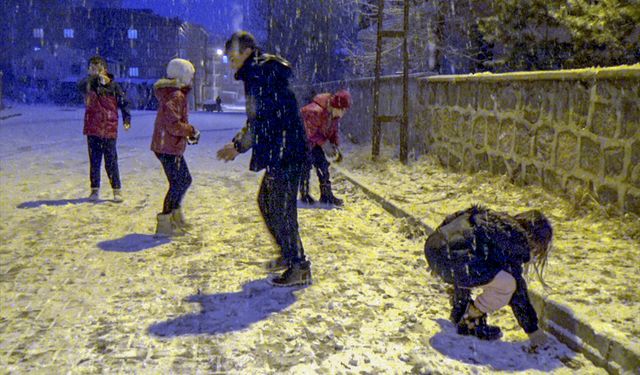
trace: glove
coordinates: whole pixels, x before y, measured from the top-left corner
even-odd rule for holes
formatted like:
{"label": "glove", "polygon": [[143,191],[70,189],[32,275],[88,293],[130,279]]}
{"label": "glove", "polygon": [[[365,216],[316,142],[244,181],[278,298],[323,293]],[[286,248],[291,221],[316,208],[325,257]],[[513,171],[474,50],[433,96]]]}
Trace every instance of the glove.
{"label": "glove", "polygon": [[334,158],[336,157],[337,149],[335,145],[329,142],[325,142],[321,147],[326,156],[330,158]]}
{"label": "glove", "polygon": [[193,145],[198,144],[200,137],[201,133],[194,127],[194,134],[188,137],[187,138],[187,142],[189,145]]}
{"label": "glove", "polygon": [[528,349],[528,352],[533,353],[537,352],[538,349],[543,347],[547,344],[548,339],[544,331],[540,329],[537,330],[529,334],[530,345]]}
{"label": "glove", "polygon": [[343,157],[343,156],[339,147],[336,146],[336,156],[334,160],[334,162],[339,163],[342,161]]}
{"label": "glove", "polygon": [[217,151],[217,159],[219,160],[223,160],[226,162],[234,160],[235,158],[239,153],[236,149],[234,145],[235,144],[231,142],[226,144],[221,149]]}

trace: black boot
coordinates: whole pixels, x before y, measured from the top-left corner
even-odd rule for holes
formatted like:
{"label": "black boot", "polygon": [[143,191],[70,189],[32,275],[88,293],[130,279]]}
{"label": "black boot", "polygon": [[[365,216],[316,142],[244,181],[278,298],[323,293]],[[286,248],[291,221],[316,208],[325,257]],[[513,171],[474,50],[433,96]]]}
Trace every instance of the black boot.
{"label": "black boot", "polygon": [[486,319],[487,315],[483,314],[482,316],[473,318],[466,316],[457,324],[457,333],[461,335],[471,335],[483,340],[492,341],[500,338],[502,335],[500,328],[496,326],[491,326],[487,324]]}
{"label": "black boot", "polygon": [[287,287],[299,285],[308,285],[312,283],[312,279],[310,263],[309,260],[301,263],[294,263],[280,276],[270,280],[270,284],[274,286],[281,287]]}
{"label": "black boot", "polygon": [[269,261],[265,263],[265,269],[269,272],[275,272],[285,270],[288,268],[288,261],[287,261],[281,256],[280,256],[275,259]]}
{"label": "black boot", "polygon": [[300,184],[300,200],[304,203],[310,205],[311,205],[315,204],[315,200],[312,196],[311,198],[309,191],[310,191],[309,183],[309,179],[302,178]]}
{"label": "black boot", "polygon": [[331,183],[325,183],[320,186],[321,193],[320,202],[324,204],[333,205],[339,207],[343,206],[343,200],[338,198],[333,195],[332,190]]}

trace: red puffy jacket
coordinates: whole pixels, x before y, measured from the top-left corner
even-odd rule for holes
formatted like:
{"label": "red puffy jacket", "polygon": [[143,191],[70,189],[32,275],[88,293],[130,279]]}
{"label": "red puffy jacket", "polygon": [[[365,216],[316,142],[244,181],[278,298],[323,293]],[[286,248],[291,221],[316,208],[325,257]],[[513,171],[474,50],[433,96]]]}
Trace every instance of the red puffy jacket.
{"label": "red puffy jacket", "polygon": [[161,79],[154,84],[155,94],[158,100],[159,104],[157,116],[155,122],[151,146],[151,150],[158,153],[177,155],[183,155],[186,147],[187,137],[193,136],[195,132],[195,128],[188,123],[188,112],[187,95],[191,88],[180,84],[175,80],[165,79]]}
{"label": "red puffy jacket", "polygon": [[78,87],[85,97],[86,110],[85,110],[83,134],[90,136],[97,136],[102,138],[117,139],[118,121],[118,107],[122,110],[123,122],[130,123],[131,118],[129,108],[129,104],[121,87],[113,80],[113,76],[109,75],[110,81],[105,84],[101,83],[98,76],[90,76],[83,79],[78,83]]}
{"label": "red puffy jacket", "polygon": [[332,119],[328,109],[331,93],[323,93],[315,96],[312,102],[302,107],[301,112],[308,140],[311,147],[320,146],[328,141],[335,145],[339,145],[338,131],[340,118]]}

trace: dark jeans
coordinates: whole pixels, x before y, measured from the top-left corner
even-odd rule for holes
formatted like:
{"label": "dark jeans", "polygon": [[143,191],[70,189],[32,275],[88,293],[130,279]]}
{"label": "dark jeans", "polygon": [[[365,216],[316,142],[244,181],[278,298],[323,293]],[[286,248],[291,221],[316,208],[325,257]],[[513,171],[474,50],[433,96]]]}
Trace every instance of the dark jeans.
{"label": "dark jeans", "polygon": [[90,181],[92,189],[100,187],[101,171],[100,171],[102,159],[104,157],[105,163],[105,167],[112,189],[121,189],[121,183],[119,173],[117,157],[116,139],[103,138],[96,136],[87,136],[88,151],[90,164]]}
{"label": "dark jeans", "polygon": [[261,214],[268,229],[281,251],[282,257],[290,264],[306,263],[303,246],[300,238],[297,217],[297,192],[303,167],[299,167],[290,167],[283,169],[268,169],[262,180],[258,195],[258,202]]}
{"label": "dark jeans", "polygon": [[183,156],[167,154],[156,153],[157,158],[160,160],[169,183],[169,189],[165,197],[164,201],[162,214],[168,214],[175,209],[180,208],[180,204],[185,194],[192,182],[192,178],[185,160]]}
{"label": "dark jeans", "polygon": [[318,178],[321,186],[331,186],[329,168],[330,164],[326,157],[324,152],[320,146],[314,146],[307,156],[307,163],[304,168],[300,186],[300,192],[303,194],[308,194],[311,169],[315,167]]}

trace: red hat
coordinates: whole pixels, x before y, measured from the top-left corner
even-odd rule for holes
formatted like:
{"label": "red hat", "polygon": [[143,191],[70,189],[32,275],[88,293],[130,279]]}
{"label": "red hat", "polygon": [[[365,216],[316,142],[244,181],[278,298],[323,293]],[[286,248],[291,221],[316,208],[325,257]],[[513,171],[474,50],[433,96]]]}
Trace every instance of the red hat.
{"label": "red hat", "polygon": [[351,104],[351,96],[348,91],[343,89],[338,91],[331,96],[330,103],[331,107],[341,109],[346,109],[350,108]]}

